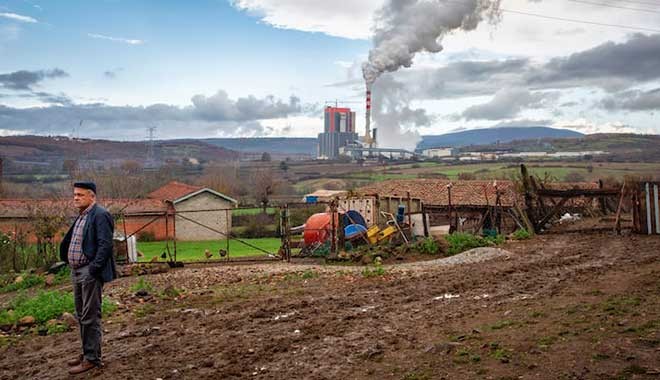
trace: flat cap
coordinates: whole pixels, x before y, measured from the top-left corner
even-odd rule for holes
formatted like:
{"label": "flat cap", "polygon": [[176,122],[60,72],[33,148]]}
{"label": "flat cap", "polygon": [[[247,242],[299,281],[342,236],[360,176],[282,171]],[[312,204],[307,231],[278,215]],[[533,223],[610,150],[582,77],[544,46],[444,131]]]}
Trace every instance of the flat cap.
{"label": "flat cap", "polygon": [[73,187],[87,189],[93,191],[96,195],[96,184],[93,182],[75,182],[73,186]]}

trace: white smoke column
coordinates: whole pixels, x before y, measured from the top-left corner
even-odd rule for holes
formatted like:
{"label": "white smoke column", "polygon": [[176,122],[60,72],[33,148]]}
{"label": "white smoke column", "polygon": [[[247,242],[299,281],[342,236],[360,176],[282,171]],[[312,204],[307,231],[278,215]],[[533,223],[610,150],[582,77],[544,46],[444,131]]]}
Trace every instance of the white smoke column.
{"label": "white smoke column", "polygon": [[378,147],[406,149],[412,151],[421,140],[421,135],[417,132],[417,128],[431,125],[433,121],[433,115],[427,115],[425,110],[412,108],[410,104],[411,94],[404,84],[395,80],[392,75],[384,75],[374,84],[372,113],[374,122],[378,129],[377,137]]}
{"label": "white smoke column", "polygon": [[395,71],[402,67],[410,67],[416,53],[423,52],[437,53],[444,49],[440,43],[443,37],[454,30],[474,30],[485,17],[493,23],[498,21],[501,15],[499,10],[500,0],[389,0],[376,15],[376,27],[373,39],[374,45],[370,52],[368,61],[363,64],[363,76],[368,85],[373,83],[382,73]]}

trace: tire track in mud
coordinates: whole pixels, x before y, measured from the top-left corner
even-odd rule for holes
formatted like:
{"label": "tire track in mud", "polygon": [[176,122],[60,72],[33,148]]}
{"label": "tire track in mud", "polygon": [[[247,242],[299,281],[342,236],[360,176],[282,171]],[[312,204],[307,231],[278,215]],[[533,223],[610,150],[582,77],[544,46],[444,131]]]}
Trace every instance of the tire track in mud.
{"label": "tire track in mud", "polygon": [[[294,272],[312,268],[321,274],[304,282],[276,282],[272,286],[249,293],[246,298],[219,300],[217,292],[193,296],[179,304],[169,300],[155,306],[156,312],[143,318],[123,317],[118,323],[108,324],[104,349],[107,365],[102,378],[260,378],[269,379],[302,378],[311,379],[370,378],[375,372],[372,363],[385,360],[391,366],[411,366],[410,360],[427,360],[420,352],[468,320],[478,320],[483,315],[556,296],[564,290],[598,278],[613,271],[645,264],[657,263],[660,244],[647,238],[568,234],[540,237],[532,241],[507,245],[512,256],[479,263],[450,266],[392,269],[381,277],[364,279],[354,270],[344,274],[335,274],[341,269],[310,266],[295,267]],[[52,337],[29,338],[1,351],[0,368],[3,374],[0,378],[33,377],[48,379],[66,378],[63,362],[76,351],[77,338],[74,332]],[[249,279],[270,277],[267,269],[233,268],[217,271],[228,274],[219,281],[200,282],[201,286],[250,287]],[[196,283],[185,279],[186,271],[178,271],[176,277],[179,282]],[[274,272],[285,273],[287,269],[277,265]],[[188,275],[204,275],[207,271],[199,270]],[[168,279],[167,275],[158,275],[159,281]]]}

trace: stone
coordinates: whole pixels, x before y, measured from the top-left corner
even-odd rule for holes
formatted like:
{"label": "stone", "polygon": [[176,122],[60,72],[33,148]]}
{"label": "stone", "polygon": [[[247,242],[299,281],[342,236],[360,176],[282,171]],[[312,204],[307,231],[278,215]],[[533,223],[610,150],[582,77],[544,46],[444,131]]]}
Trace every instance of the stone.
{"label": "stone", "polygon": [[44,276],[44,281],[46,286],[51,286],[54,284],[55,280],[55,275],[51,274]]}
{"label": "stone", "polygon": [[25,316],[18,321],[18,326],[31,326],[35,324],[36,323],[36,319],[32,316]]}
{"label": "stone", "polygon": [[20,276],[16,277],[16,278],[14,282],[15,283],[17,284],[23,282],[24,279],[23,276]]}
{"label": "stone", "polygon": [[75,328],[78,324],[78,323],[74,315],[70,314],[72,313],[65,312],[60,316],[60,320],[64,322],[66,324],[71,328]]}

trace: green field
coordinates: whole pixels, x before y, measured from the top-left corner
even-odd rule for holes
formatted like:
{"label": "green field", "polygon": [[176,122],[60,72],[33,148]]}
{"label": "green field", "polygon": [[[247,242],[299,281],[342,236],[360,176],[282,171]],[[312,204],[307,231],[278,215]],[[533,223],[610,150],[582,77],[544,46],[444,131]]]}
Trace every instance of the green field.
{"label": "green field", "polygon": [[[202,261],[206,260],[205,251],[207,249],[214,255],[209,259],[214,260],[219,259],[218,250],[221,249],[227,250],[227,245],[226,240],[214,240],[210,241],[177,241],[177,261]],[[138,249],[144,256],[138,259],[143,262],[149,261],[155,256],[160,256],[166,249],[166,243],[162,241],[158,242],[138,242]],[[230,240],[229,245],[229,253],[228,257],[233,258],[239,257],[262,256],[267,254],[254,248],[248,246],[236,240]],[[280,247],[280,238],[257,238],[255,239],[240,239],[257,247],[265,250],[276,255]],[[173,254],[173,247],[170,242],[170,250]],[[165,261],[163,258],[159,260]]]}
{"label": "green field", "polygon": [[[247,208],[243,209],[236,209],[232,210],[232,215],[240,216],[243,215],[257,215],[262,213],[264,209],[260,208]],[[266,210],[267,215],[268,214],[275,214],[277,209],[270,207],[269,206]]]}

